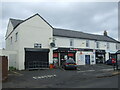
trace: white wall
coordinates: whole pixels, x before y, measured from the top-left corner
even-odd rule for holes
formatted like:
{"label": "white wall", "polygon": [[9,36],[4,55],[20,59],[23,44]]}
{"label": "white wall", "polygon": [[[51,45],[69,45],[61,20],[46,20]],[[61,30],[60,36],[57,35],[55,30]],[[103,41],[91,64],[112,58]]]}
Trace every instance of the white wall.
{"label": "white wall", "polygon": [[[20,38],[19,34],[20,30],[19,27],[15,29],[14,32],[12,32],[8,38],[6,40],[6,48],[5,49],[9,51],[9,50],[12,51],[10,50],[14,51],[18,51],[19,49],[19,40],[20,42],[19,38]],[[16,42],[16,34],[18,31],[18,40]],[[11,36],[12,38],[12,44],[11,41]]]}
{"label": "white wall", "polygon": [[51,63],[53,59],[52,56],[52,51],[49,44],[50,44],[51,41],[52,43],[52,39],[50,38],[54,38],[52,36],[53,31],[51,27],[46,23],[38,16],[34,16],[34,17],[30,19],[23,23],[19,26],[20,30],[19,37],[20,37],[19,48],[19,56],[18,54],[19,58],[18,56],[19,60],[19,69],[24,69],[25,55],[24,47],[25,48],[34,48],[34,44],[37,43],[38,43],[42,44],[42,48],[50,49],[49,58],[49,62]]}
{"label": "white wall", "polygon": [[[17,53],[16,55],[12,54],[9,55],[10,58],[13,58],[14,56],[14,60],[16,57],[16,65],[15,65],[17,69],[21,70],[24,69],[25,55],[24,47],[25,48],[34,48],[34,43],[38,43],[42,44],[42,48],[45,48],[50,49],[49,58],[49,62],[52,62],[52,51],[49,44],[51,43],[49,42],[52,42],[53,35],[53,31],[51,27],[43,20],[37,15],[35,15],[35,16],[29,19],[18,26],[6,40],[6,50],[11,51],[9,50],[16,51]],[[18,39],[16,43],[15,39],[15,35],[17,31],[18,33]],[[8,34],[11,30],[11,26],[9,24],[8,29],[9,29],[8,32]],[[11,36],[13,40],[11,41],[13,41],[11,44],[10,40]]]}
{"label": "white wall", "polygon": [[[69,49],[70,45],[70,39],[73,39],[74,41],[74,46],[72,47],[77,48],[83,48],[98,49],[105,50],[106,52],[106,57],[105,57],[107,61],[109,58],[109,53],[113,53],[114,51],[114,54],[117,50],[116,47],[116,43],[108,42],[109,44],[109,49],[107,49],[107,42],[103,41],[99,41],[99,48],[96,48],[96,41],[92,40],[89,40],[89,45],[91,46],[87,47],[86,46],[86,40],[84,39],[79,39],[73,38],[61,37],[55,36],[53,37],[57,40],[55,40],[56,47],[68,47]],[[82,65],[86,64],[85,63],[81,61],[80,64]],[[79,56],[82,57],[84,58],[84,55]],[[76,56],[77,58],[79,57],[77,56]]]}
{"label": "white wall", "polygon": [[[86,46],[86,39],[78,39],[74,38],[60,37],[55,36],[53,37],[57,40],[55,40],[56,47],[70,47],[70,39],[73,39],[74,41],[74,46],[72,47],[77,48],[85,48],[96,49],[107,50],[107,42],[103,41],[99,41],[100,45],[99,43],[99,48],[96,48],[96,44],[95,40],[89,40],[89,45],[91,46],[87,47]],[[116,43],[109,42],[110,47],[109,50],[110,51],[116,51]]]}
{"label": "white wall", "polygon": [[11,33],[12,29],[13,31],[13,26],[10,20],[7,27],[6,37],[7,36]]}
{"label": "white wall", "polygon": [[89,48],[94,49],[95,48],[95,44],[93,43],[96,41],[92,40],[89,40],[90,44],[90,47],[86,47],[86,40],[84,39],[79,39],[73,38],[61,37],[55,36],[53,37],[57,40],[55,40],[56,47],[70,47],[70,39],[73,39],[74,41],[74,46],[72,47],[77,48]]}
{"label": "white wall", "polygon": [[8,70],[9,68],[9,67],[13,66],[14,67],[18,66],[17,65],[16,61],[17,63],[17,52],[15,51],[10,51],[2,50],[2,52],[1,56],[7,56],[8,58]]}
{"label": "white wall", "polygon": [[120,50],[120,43],[118,43],[117,46],[117,50]]}

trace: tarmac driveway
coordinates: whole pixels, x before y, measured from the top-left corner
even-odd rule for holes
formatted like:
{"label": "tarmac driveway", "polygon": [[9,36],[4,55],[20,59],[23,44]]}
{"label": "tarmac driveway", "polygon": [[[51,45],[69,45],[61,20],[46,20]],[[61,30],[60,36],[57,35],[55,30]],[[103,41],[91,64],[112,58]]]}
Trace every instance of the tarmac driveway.
{"label": "tarmac driveway", "polygon": [[[80,66],[79,65],[78,70],[65,70],[60,68],[58,69],[51,69],[43,70],[25,71],[15,71],[9,72],[8,79],[7,81],[3,82],[3,88],[77,88],[75,87],[84,88],[95,88],[97,86],[99,88],[117,88],[118,86],[118,76],[119,72],[118,71],[114,71],[112,66],[100,64],[99,65],[95,65],[89,66],[90,65],[84,66]],[[106,83],[111,84],[113,84],[112,83],[108,83],[112,80],[114,83],[114,85],[108,85],[107,87]],[[93,83],[98,85],[94,86],[93,86]],[[101,85],[103,86],[105,87],[101,87]],[[99,81],[101,82],[98,82]]]}

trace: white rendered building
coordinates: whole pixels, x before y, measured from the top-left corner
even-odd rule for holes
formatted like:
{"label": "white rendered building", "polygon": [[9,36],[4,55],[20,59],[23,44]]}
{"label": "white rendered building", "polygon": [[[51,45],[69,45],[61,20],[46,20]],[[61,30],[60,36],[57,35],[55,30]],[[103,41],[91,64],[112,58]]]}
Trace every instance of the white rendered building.
{"label": "white rendered building", "polygon": [[100,62],[104,63],[106,61],[105,60],[109,59],[110,55],[110,53],[115,53],[117,50],[116,46],[118,42],[114,39],[106,35],[108,34],[104,33],[104,35],[97,35],[85,33],[77,31],[62,29],[54,28],[45,20],[38,14],[36,14],[24,20],[10,19],[8,25],[6,35],[6,46],[5,50],[8,51],[12,51],[15,53],[9,53],[8,58],[9,56],[9,66],[11,66],[15,67],[20,70],[24,70],[25,69],[41,67],[42,66],[46,68],[47,67],[49,67],[49,64],[54,62],[52,61],[55,59],[59,60],[58,61],[58,65],[60,66],[61,64],[61,60],[64,59],[72,58],[76,61],[77,65],[95,64]]}

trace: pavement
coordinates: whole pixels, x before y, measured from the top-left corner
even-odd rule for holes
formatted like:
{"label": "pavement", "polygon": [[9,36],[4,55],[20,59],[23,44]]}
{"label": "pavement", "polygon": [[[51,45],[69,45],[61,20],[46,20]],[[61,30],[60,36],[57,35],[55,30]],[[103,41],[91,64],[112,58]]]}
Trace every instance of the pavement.
{"label": "pavement", "polygon": [[7,81],[3,82],[2,87],[5,88],[118,88],[118,81],[120,73],[119,71],[114,71],[112,66],[102,64],[99,64],[95,65],[91,65],[79,66],[77,70],[65,70],[61,68],[57,69],[38,70],[28,71],[13,71],[9,72]]}

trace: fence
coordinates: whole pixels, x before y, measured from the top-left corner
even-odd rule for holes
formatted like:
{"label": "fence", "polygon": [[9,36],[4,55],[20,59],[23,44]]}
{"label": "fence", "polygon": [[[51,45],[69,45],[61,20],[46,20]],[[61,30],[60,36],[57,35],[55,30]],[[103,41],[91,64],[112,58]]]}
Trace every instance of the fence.
{"label": "fence", "polygon": [[39,61],[30,61],[32,62],[28,62],[27,67],[29,69],[44,69],[49,68],[49,62]]}
{"label": "fence", "polygon": [[7,56],[0,56],[1,60],[0,58],[0,62],[2,69],[2,81],[5,81],[8,77],[8,60]]}

